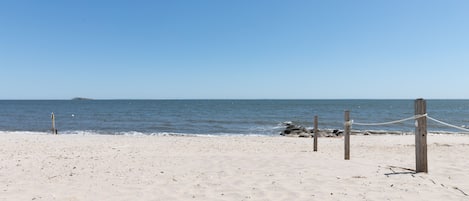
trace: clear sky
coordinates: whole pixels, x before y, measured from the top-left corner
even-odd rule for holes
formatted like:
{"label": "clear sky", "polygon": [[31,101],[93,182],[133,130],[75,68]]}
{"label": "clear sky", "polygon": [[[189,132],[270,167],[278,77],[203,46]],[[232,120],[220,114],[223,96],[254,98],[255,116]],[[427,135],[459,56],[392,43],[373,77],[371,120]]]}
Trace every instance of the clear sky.
{"label": "clear sky", "polygon": [[133,0],[92,0],[50,1],[0,0],[0,99],[69,99],[75,97],[86,97],[102,99],[329,99],[370,98],[374,99],[391,98],[469,98],[469,1],[465,0],[391,0],[283,0],[153,0],[149,1]]}

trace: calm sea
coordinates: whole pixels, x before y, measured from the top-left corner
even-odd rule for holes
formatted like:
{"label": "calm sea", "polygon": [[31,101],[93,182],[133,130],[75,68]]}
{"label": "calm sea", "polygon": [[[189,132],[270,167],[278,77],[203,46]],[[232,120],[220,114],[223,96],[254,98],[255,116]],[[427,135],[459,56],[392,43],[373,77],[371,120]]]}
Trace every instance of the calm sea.
{"label": "calm sea", "polygon": [[[392,121],[411,117],[414,113],[414,100],[1,100],[0,105],[0,131],[16,131],[49,132],[51,125],[51,112],[55,113],[57,130],[63,134],[99,134],[128,135],[140,134],[151,135],[171,134],[206,135],[278,135],[282,129],[282,122],[289,121],[307,127],[312,127],[312,122],[314,115],[318,115],[320,129],[343,129],[344,110],[351,110],[351,118],[356,122],[367,123]],[[439,120],[459,126],[465,127],[469,125],[469,100],[427,100],[427,107],[428,115]],[[414,121],[407,122],[384,126],[353,126],[353,130],[378,130],[410,132],[414,131]],[[457,132],[458,130],[429,121],[428,130]]]}

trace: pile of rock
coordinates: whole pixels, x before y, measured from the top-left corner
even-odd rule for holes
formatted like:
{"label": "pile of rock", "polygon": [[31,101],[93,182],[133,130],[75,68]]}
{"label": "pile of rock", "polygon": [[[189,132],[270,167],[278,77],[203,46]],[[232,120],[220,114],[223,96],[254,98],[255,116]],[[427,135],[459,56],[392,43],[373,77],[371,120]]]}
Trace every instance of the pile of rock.
{"label": "pile of rock", "polygon": [[[306,137],[304,138],[314,137],[314,131],[306,128],[302,126],[296,125],[291,122],[284,122],[283,125],[287,127],[280,133],[280,135],[290,137]],[[319,130],[318,137],[335,137],[343,135],[343,131],[336,129],[332,130]]]}
{"label": "pile of rock", "polygon": [[311,130],[306,129],[306,128],[301,126],[295,125],[291,122],[284,122],[283,125],[287,127],[280,133],[280,135],[290,137],[312,137],[313,135],[313,131]]}

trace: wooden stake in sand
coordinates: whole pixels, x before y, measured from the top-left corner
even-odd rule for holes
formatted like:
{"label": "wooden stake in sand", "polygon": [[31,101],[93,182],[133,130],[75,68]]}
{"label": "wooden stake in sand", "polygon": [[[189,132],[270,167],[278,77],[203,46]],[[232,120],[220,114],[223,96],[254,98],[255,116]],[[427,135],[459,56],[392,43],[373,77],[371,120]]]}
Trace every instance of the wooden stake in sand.
{"label": "wooden stake in sand", "polygon": [[350,115],[350,111],[346,110],[344,116],[345,121],[344,130],[344,138],[345,150],[345,154],[344,159],[346,160],[350,160],[350,134],[351,130]]}
{"label": "wooden stake in sand", "polygon": [[314,152],[317,152],[318,140],[318,133],[319,135],[318,128],[318,116],[315,116],[314,119]]}
{"label": "wooden stake in sand", "polygon": [[55,116],[53,112],[51,114],[52,123],[52,127],[51,131],[52,129],[52,134],[58,134],[57,130],[55,126]]}
{"label": "wooden stake in sand", "polygon": [[428,173],[427,152],[427,117],[423,115],[427,114],[426,113],[426,101],[423,99],[417,99],[415,102],[415,108],[416,122],[415,137],[416,159],[416,172],[423,172]]}

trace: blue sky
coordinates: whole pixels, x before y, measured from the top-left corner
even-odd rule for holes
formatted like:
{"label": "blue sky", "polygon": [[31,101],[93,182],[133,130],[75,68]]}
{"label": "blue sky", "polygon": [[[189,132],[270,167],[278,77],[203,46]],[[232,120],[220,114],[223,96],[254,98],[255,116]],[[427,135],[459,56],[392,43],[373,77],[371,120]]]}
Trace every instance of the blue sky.
{"label": "blue sky", "polygon": [[267,0],[245,0],[229,1],[212,0],[110,1],[43,1],[1,0],[0,5],[0,99],[69,99],[77,96],[104,99],[288,99],[410,98],[469,98],[469,1],[458,0],[444,1],[404,1],[287,0],[283,1]]}

